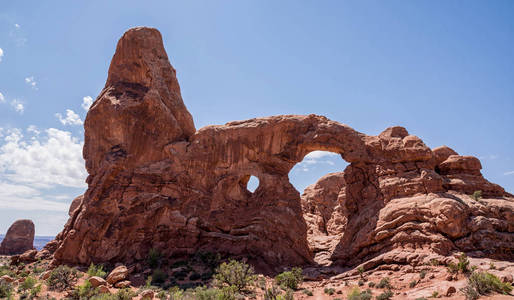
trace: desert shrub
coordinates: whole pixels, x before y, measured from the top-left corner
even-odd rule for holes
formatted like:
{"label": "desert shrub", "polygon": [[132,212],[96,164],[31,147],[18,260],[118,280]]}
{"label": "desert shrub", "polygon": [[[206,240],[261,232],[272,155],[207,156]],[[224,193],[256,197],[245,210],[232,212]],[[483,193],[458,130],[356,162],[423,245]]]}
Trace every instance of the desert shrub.
{"label": "desert shrub", "polygon": [[10,299],[11,299],[13,291],[13,288],[11,284],[4,281],[0,281],[0,298],[5,299],[3,298]]}
{"label": "desert shrub", "polygon": [[420,298],[416,298],[415,300],[428,300],[424,297],[418,297]]}
{"label": "desert shrub", "polygon": [[512,287],[509,283],[505,283],[501,281],[498,277],[492,274],[485,272],[473,272],[468,279],[466,287],[462,290],[464,293],[467,299],[477,299],[479,295],[486,295],[490,293],[495,292],[504,294],[508,294],[512,291]]}
{"label": "desert shrub", "polygon": [[433,266],[437,266],[441,265],[440,261],[434,258],[432,259],[430,259],[429,264]]}
{"label": "desert shrub", "polygon": [[49,277],[47,281],[48,288],[51,290],[62,291],[67,289],[73,286],[77,279],[77,272],[76,270],[64,265],[61,265],[51,271]]}
{"label": "desert shrub", "polygon": [[431,296],[431,298],[438,298],[439,296],[439,292],[438,291],[434,291]]}
{"label": "desert shrub", "polygon": [[373,282],[369,282],[368,285],[368,287],[372,288],[375,287],[376,284]]}
{"label": "desert shrub", "polygon": [[21,291],[26,291],[31,289],[36,285],[37,281],[34,277],[30,276],[28,276],[21,284],[20,282],[19,289]]}
{"label": "desert shrub", "polygon": [[0,277],[6,275],[11,276],[9,277],[14,277],[16,276],[15,272],[11,270],[8,266],[0,266]]}
{"label": "desert shrub", "polygon": [[115,294],[106,294],[108,293],[95,295],[92,297],[88,299],[92,300],[130,300],[137,296],[136,293],[131,290],[127,288],[123,289],[119,289]]}
{"label": "desert shrub", "polygon": [[410,288],[414,288],[417,284],[418,283],[417,280],[414,280],[410,282],[409,285]]}
{"label": "desert shrub", "polygon": [[457,264],[451,262],[447,265],[447,269],[449,273],[453,274],[457,274],[459,271]]}
{"label": "desert shrub", "polygon": [[156,298],[163,300],[166,300],[168,297],[166,291],[160,290],[162,291],[160,291],[156,294]]}
{"label": "desert shrub", "polygon": [[86,280],[83,284],[78,286],[74,289],[70,295],[70,299],[74,300],[78,300],[89,299],[98,294],[98,290],[94,288],[89,281],[90,280]]}
{"label": "desert shrub", "polygon": [[358,286],[363,286],[364,285],[364,281],[362,279],[358,281]]}
{"label": "desert shrub", "polygon": [[275,300],[279,297],[280,293],[280,289],[274,284],[270,287],[272,288],[266,288],[265,291],[264,296],[264,300]]}
{"label": "desert shrub", "polygon": [[151,285],[155,285],[159,286],[163,284],[166,280],[168,276],[167,275],[165,272],[160,269],[155,269],[152,274],[151,279],[150,281]]}
{"label": "desert shrub", "polygon": [[490,264],[490,269],[494,270],[495,268],[496,270],[496,267],[494,263],[492,261]]}
{"label": "desert shrub", "polygon": [[93,263],[91,263],[87,271],[87,274],[91,277],[95,276],[103,278],[105,278],[107,274],[108,273],[103,270],[103,266],[101,265],[96,265]]}
{"label": "desert shrub", "polygon": [[348,295],[347,298],[349,300],[369,300],[372,298],[372,294],[370,290],[360,292],[359,288],[355,287]]}
{"label": "desert shrub", "polygon": [[312,291],[308,290],[309,289],[305,289],[302,291],[305,295],[309,296],[313,296],[313,295]]}
{"label": "desert shrub", "polygon": [[276,280],[277,285],[291,289],[296,290],[298,289],[298,287],[302,282],[303,281],[302,270],[301,268],[293,268],[292,270],[281,273],[275,277],[275,282]]}
{"label": "desert shrub", "polygon": [[427,271],[426,270],[422,270],[419,275],[420,279],[424,279],[426,277]]}
{"label": "desert shrub", "polygon": [[459,259],[457,266],[459,271],[460,271],[463,273],[468,273],[470,272],[470,268],[469,267],[470,263],[465,253],[461,253],[461,254],[458,259]]}
{"label": "desert shrub", "polygon": [[381,279],[379,283],[375,286],[378,288],[386,288],[390,289],[391,287],[390,282],[388,277],[384,277],[386,278]]}
{"label": "desert shrub", "polygon": [[333,288],[324,288],[324,293],[329,295],[333,295],[335,293],[335,289]]}
{"label": "desert shrub", "polygon": [[363,277],[364,272],[364,268],[362,267],[360,267],[357,269],[362,280],[364,280],[364,275]]}
{"label": "desert shrub", "polygon": [[161,260],[161,254],[157,249],[151,248],[148,255],[148,263],[151,268],[156,268],[160,266]]}
{"label": "desert shrub", "polygon": [[479,191],[475,191],[471,196],[471,198],[475,200],[476,201],[477,201],[481,200],[482,196],[482,191],[478,190]]}
{"label": "desert shrub", "polygon": [[257,277],[254,272],[254,268],[245,263],[234,260],[231,260],[227,263],[225,262],[218,266],[214,275],[215,283],[219,288],[221,288],[227,285],[229,286],[233,286],[240,292],[244,291],[256,281]]}
{"label": "desert shrub", "polygon": [[391,290],[388,290],[384,292],[377,296],[376,297],[377,300],[387,300],[392,298],[393,294]]}

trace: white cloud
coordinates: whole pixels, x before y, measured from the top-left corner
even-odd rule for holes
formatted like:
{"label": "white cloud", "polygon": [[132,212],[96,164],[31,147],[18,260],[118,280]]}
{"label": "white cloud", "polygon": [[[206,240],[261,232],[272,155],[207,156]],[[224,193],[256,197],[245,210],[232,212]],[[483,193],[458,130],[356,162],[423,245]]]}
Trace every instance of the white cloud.
{"label": "white cloud", "polygon": [[55,115],[63,125],[82,125],[83,123],[78,114],[76,114],[73,110],[67,109],[66,110],[66,117],[63,117],[60,113],[56,113]]}
{"label": "white cloud", "polygon": [[37,89],[37,83],[34,78],[34,76],[30,76],[25,78],[25,82],[34,89],[38,90]]}
{"label": "white cloud", "polygon": [[340,156],[339,154],[331,152],[323,151],[313,151],[308,154],[304,157],[303,161],[298,164],[299,166],[299,170],[306,172],[310,171],[309,165],[323,164],[334,165],[335,165],[334,161],[331,159],[333,159]]}
{"label": "white cloud", "polygon": [[17,112],[21,114],[23,113],[25,108],[23,103],[19,100],[15,99],[10,103],[15,110]]}
{"label": "white cloud", "polygon": [[93,102],[93,98],[90,96],[85,96],[84,98],[83,96],[83,101],[81,105],[84,110],[87,111],[88,111]]}
{"label": "white cloud", "polygon": [[0,179],[7,180],[14,184],[18,184],[27,185],[33,188],[50,188],[58,186],[82,188],[86,186],[84,182],[87,175],[85,169],[82,154],[83,143],[76,138],[72,137],[71,133],[53,128],[45,129],[45,134],[37,139],[25,139],[20,129],[11,129],[3,138],[4,143],[0,148]]}
{"label": "white cloud", "polygon": [[17,28],[20,28],[20,25],[16,23],[16,24],[13,25]]}
{"label": "white cloud", "polygon": [[514,171],[508,171],[510,172],[505,172],[504,174],[505,176],[514,175]]}
{"label": "white cloud", "polygon": [[[40,136],[38,135],[41,133],[35,125],[31,125],[27,128],[27,132],[28,132],[36,136]],[[34,136],[33,138],[35,138]]]}
{"label": "white cloud", "polygon": [[0,92],[0,101],[1,103],[5,103],[5,99],[4,95]]}
{"label": "white cloud", "polygon": [[0,48],[0,62],[1,62],[4,55],[4,52],[2,48]]}

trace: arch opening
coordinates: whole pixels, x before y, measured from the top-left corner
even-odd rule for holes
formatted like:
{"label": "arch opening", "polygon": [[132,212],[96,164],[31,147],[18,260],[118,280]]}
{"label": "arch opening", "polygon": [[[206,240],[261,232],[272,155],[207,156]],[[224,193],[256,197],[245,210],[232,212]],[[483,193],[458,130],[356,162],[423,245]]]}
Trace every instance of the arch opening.
{"label": "arch opening", "polygon": [[247,191],[253,194],[256,191],[260,184],[260,181],[258,177],[253,175],[247,175],[244,181],[245,181],[245,187]]}
{"label": "arch opening", "polygon": [[332,265],[331,257],[334,250],[339,242],[346,227],[347,219],[343,208],[346,195],[346,185],[344,177],[344,170],[349,164],[337,153],[325,151],[312,151],[304,157],[304,159],[293,167],[289,173],[289,178],[294,187],[301,193],[300,197],[303,216],[307,226],[307,232],[308,244],[314,253],[314,261],[321,265]]}
{"label": "arch opening", "polygon": [[344,160],[339,153],[317,150],[309,153],[304,157],[302,161],[296,164],[289,172],[289,179],[292,185],[302,194],[308,186],[314,184],[322,177],[331,173],[342,172],[350,164]]}

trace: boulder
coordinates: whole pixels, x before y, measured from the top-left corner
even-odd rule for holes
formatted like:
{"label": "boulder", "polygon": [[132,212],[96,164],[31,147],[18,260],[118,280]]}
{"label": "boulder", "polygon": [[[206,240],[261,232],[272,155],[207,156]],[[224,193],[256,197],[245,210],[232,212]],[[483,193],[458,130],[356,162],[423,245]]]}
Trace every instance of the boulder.
{"label": "boulder", "polygon": [[128,270],[124,265],[116,267],[114,270],[111,271],[107,277],[107,282],[110,284],[114,284],[120,281],[122,281],[126,279],[128,275]]}
{"label": "boulder", "polygon": [[117,288],[126,288],[130,287],[131,283],[129,280],[125,280],[117,282],[114,286]]}
{"label": "boulder", "polygon": [[154,297],[154,292],[151,290],[145,290],[143,291],[142,291],[140,295],[141,295],[141,299],[153,299]]}
{"label": "boulder", "polygon": [[96,276],[93,276],[88,279],[88,280],[94,288],[104,285],[107,285],[107,281],[104,279],[100,277]]}
{"label": "boulder", "polygon": [[10,226],[5,236],[0,245],[0,255],[11,255],[24,253],[25,251],[35,249],[33,245],[35,230],[34,223],[30,220],[17,220]]}

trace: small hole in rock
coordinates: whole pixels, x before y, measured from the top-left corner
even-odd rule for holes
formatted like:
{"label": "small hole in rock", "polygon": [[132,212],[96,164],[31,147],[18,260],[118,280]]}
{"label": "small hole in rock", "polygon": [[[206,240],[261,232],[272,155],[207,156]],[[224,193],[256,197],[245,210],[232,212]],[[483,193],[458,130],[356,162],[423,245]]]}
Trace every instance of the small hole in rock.
{"label": "small hole in rock", "polygon": [[252,193],[258,188],[259,184],[260,183],[258,178],[257,177],[252,175],[249,180],[247,184],[247,190],[251,192]]}

